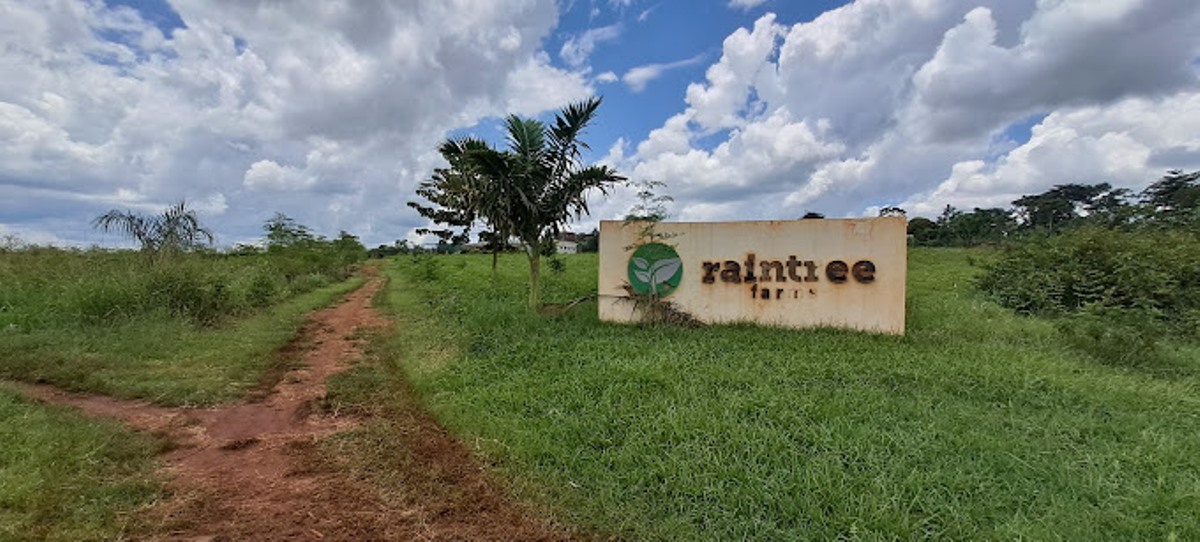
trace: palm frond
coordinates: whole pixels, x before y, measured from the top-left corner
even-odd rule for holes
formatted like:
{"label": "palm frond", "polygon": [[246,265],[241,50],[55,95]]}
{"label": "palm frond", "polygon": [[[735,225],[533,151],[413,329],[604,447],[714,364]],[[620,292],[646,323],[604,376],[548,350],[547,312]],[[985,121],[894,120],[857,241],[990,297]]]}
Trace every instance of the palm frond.
{"label": "palm frond", "polygon": [[530,161],[542,161],[546,150],[545,126],[542,122],[535,119],[527,119],[511,114],[506,120],[506,129],[508,133],[508,141],[510,149],[513,153]]}
{"label": "palm frond", "polygon": [[449,162],[454,163],[459,159],[471,151],[485,149],[489,148],[489,145],[484,141],[478,138],[472,137],[461,137],[463,138],[449,139],[445,140],[438,148],[439,153]]}
{"label": "palm frond", "polygon": [[553,137],[558,145],[565,147],[576,145],[583,149],[590,148],[579,137],[588,124],[595,118],[598,108],[602,102],[602,97],[593,97],[587,100],[570,104],[564,107],[556,116],[555,126],[552,131]]}
{"label": "palm frond", "polygon": [[567,174],[573,169],[580,165],[583,151],[591,148],[581,138],[583,132],[590,122],[595,118],[597,110],[603,99],[594,97],[587,100],[570,104],[562,108],[556,116],[554,126],[550,130],[551,152],[550,167],[552,171],[552,176],[559,177]]}
{"label": "palm frond", "polygon": [[555,218],[557,222],[564,222],[571,218],[577,218],[590,212],[587,203],[588,192],[594,189],[606,196],[612,185],[625,181],[626,178],[618,174],[615,169],[602,165],[594,165],[575,172],[565,177],[555,187],[554,192],[546,199],[554,207],[556,214]]}
{"label": "palm frond", "polygon": [[142,216],[129,211],[110,210],[93,220],[94,227],[106,232],[119,232],[138,242],[144,251],[154,253],[165,250],[172,251],[190,250],[215,241],[212,232],[201,225],[194,211],[187,209],[186,202],[182,200],[155,216]]}

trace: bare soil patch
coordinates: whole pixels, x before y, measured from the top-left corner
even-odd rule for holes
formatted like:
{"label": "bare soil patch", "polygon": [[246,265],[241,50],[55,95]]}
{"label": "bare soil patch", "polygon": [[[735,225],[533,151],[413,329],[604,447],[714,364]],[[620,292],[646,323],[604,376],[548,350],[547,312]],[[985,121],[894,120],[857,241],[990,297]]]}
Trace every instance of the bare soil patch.
{"label": "bare soil patch", "polygon": [[314,312],[298,338],[284,349],[302,356],[297,368],[270,372],[263,384],[246,402],[207,408],[165,408],[143,402],[67,392],[43,385],[19,385],[26,395],[47,403],[72,406],[90,416],[118,419],[138,430],[159,435],[172,444],[163,457],[172,496],[150,508],[142,539],[170,540],[567,540],[569,535],[510,499],[490,482],[482,465],[411,397],[402,398],[406,407],[400,421],[412,437],[404,439],[403,461],[391,463],[410,486],[402,495],[383,495],[362,476],[352,476],[334,462],[319,458],[315,443],[333,433],[356,427],[363,421],[358,417],[321,412],[316,406],[325,395],[327,378],[348,369],[361,354],[358,330],[389,325],[370,305],[383,280],[373,274],[368,282],[337,305]]}

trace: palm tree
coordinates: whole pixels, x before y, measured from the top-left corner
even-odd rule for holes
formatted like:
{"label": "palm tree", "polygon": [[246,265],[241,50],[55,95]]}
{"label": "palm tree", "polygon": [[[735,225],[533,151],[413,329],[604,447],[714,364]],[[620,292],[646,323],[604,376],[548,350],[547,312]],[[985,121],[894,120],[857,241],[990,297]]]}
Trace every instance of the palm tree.
{"label": "palm tree", "polygon": [[194,210],[186,208],[186,202],[182,200],[157,215],[149,216],[136,214],[130,211],[111,210],[95,219],[93,223],[94,227],[106,232],[117,231],[126,235],[139,243],[143,252],[153,256],[196,249],[215,241],[211,231],[201,226]]}
{"label": "palm tree", "polygon": [[605,194],[610,186],[626,180],[611,167],[600,165],[584,165],[581,152],[589,148],[579,137],[594,118],[602,99],[592,98],[565,107],[558,113],[552,127],[538,120],[511,115],[506,119],[507,149],[497,150],[478,140],[460,141],[464,167],[473,184],[471,209],[501,238],[517,237],[525,250],[530,266],[529,304],[533,308],[540,306],[540,260],[547,243],[551,243],[568,220],[588,214],[586,193],[593,188]]}

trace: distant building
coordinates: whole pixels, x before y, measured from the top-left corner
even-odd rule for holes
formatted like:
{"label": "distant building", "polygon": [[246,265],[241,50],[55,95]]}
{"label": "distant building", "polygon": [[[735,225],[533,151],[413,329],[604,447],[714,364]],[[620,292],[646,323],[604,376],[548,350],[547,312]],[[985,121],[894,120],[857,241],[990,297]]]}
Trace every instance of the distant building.
{"label": "distant building", "polygon": [[556,240],[556,252],[560,254],[577,254],[579,251],[578,242],[571,240],[571,241],[559,239],[560,240]]}

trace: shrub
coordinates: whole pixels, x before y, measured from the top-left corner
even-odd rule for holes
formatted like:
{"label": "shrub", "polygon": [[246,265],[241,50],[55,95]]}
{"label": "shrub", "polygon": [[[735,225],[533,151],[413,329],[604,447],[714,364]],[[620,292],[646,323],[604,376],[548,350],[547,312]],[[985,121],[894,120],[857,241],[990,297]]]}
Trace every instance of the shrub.
{"label": "shrub", "polygon": [[1008,246],[997,260],[987,267],[977,285],[1004,305],[1025,313],[1046,314],[1075,313],[1091,303],[1107,307],[1151,309],[1160,311],[1164,319],[1175,320],[1200,307],[1200,240],[1196,236],[1179,232],[1161,231],[1121,232],[1097,229],[1085,229],[1056,236],[1032,238],[1024,242]]}
{"label": "shrub", "polygon": [[290,288],[291,294],[299,294],[314,290],[330,282],[330,278],[324,275],[316,273],[310,273],[296,277],[291,283]]}
{"label": "shrub", "polygon": [[202,325],[211,325],[235,310],[233,299],[225,285],[227,277],[214,274],[206,274],[199,267],[184,265],[172,265],[155,268],[149,275],[147,286],[150,301],[153,305],[164,308],[174,316],[185,318]]}
{"label": "shrub", "polygon": [[269,267],[262,267],[254,271],[245,288],[245,299],[250,307],[264,307],[270,305],[284,289],[282,278]]}
{"label": "shrub", "polygon": [[1006,247],[998,259],[986,268],[978,283],[980,288],[1003,305],[1023,313],[1062,316],[1059,327],[1070,342],[1099,358],[1115,362],[1128,363],[1138,356],[1152,355],[1156,344],[1169,333],[1196,337],[1200,311],[1200,237],[1186,232],[1145,229],[1125,232],[1090,227],[1058,235],[1034,237]]}
{"label": "shrub", "polygon": [[441,260],[430,255],[422,254],[414,254],[411,258],[412,263],[417,267],[416,277],[425,282],[435,282],[439,280],[441,272]]}

